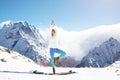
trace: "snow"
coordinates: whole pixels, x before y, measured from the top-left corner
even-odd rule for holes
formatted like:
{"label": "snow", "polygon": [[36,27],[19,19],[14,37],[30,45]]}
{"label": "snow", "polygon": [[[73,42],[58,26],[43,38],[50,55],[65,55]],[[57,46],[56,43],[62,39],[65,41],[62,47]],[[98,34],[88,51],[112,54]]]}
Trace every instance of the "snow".
{"label": "snow", "polygon": [[12,24],[12,21],[10,20],[3,22],[0,23],[0,30],[5,24],[6,26]]}
{"label": "snow", "polygon": [[[8,49],[0,46],[0,80],[119,80],[120,78],[120,62],[117,62],[110,66],[105,68],[77,68],[61,67],[56,67],[56,73],[64,72],[68,72],[70,70],[77,72],[78,73],[67,75],[47,75],[37,74],[33,74],[32,71],[36,70],[41,72],[52,73],[52,68],[50,67],[46,67],[35,64],[33,61],[12,50],[8,51]],[[7,61],[5,62],[1,61],[1,59],[5,59]]]}
{"label": "snow", "polygon": [[[71,70],[75,71],[78,73],[67,75],[47,75],[33,74],[28,71],[20,71],[22,70],[14,71],[10,71],[6,72],[8,71],[4,72],[0,71],[0,79],[3,80],[57,80],[55,79],[60,80],[119,80],[120,78],[119,74],[120,74],[120,71],[119,73],[117,72],[115,71],[119,69],[114,68],[58,68],[56,69],[58,73],[62,71],[66,71]],[[47,73],[51,72],[51,68],[49,67],[41,67],[37,69],[44,72],[49,72]]]}
{"label": "snow", "polygon": [[[32,66],[30,67],[35,66],[36,66],[34,62],[28,58],[14,51],[0,46],[0,70],[7,70],[5,69],[10,70],[14,70],[15,71],[21,69],[19,70],[24,70],[28,69],[28,67],[26,68],[27,67],[23,65]],[[2,58],[3,60],[4,58],[5,62],[1,61]]]}

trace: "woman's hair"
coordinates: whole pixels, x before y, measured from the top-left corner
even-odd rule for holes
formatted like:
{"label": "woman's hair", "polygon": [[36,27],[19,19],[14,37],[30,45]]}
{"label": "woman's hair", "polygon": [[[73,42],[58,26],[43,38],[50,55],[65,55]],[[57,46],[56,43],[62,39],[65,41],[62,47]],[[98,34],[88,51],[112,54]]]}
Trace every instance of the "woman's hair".
{"label": "woman's hair", "polygon": [[55,29],[52,29],[51,31],[51,35],[54,36],[56,32]]}
{"label": "woman's hair", "polygon": [[55,29],[52,29],[51,31],[56,33]]}

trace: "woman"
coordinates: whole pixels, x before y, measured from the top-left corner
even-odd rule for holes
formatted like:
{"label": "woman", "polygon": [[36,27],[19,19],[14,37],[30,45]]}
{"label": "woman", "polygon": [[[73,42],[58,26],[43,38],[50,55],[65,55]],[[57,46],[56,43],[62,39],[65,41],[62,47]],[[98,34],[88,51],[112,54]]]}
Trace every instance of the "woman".
{"label": "woman", "polygon": [[[56,27],[54,23],[53,25],[54,21],[53,20],[51,25],[53,26],[51,30],[50,40],[49,44],[50,50],[51,61],[51,65],[53,69],[53,74],[55,74],[55,63],[57,63],[61,57],[62,58],[67,54],[65,52],[59,49],[58,48],[58,42],[56,34]],[[54,54],[56,53],[61,54],[57,57],[54,57]]]}

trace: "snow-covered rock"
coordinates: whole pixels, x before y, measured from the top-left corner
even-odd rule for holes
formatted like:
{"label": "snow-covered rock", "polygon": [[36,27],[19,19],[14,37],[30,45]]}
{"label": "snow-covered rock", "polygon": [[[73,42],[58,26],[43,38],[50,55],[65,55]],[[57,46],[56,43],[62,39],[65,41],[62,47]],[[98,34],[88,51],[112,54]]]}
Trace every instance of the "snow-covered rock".
{"label": "snow-covered rock", "polygon": [[33,26],[29,25],[27,22],[19,21],[16,22],[9,21],[1,23],[0,28],[1,26],[0,33],[0,45],[14,50],[20,53],[33,60],[37,62],[37,63],[44,64],[48,63],[49,59],[46,51],[46,44],[44,40],[44,39],[40,33],[38,29],[37,29]]}
{"label": "snow-covered rock", "polygon": [[96,47],[88,53],[89,54],[85,56],[81,61],[79,65],[76,66],[78,67],[102,67],[107,66],[113,63],[118,60],[119,60],[120,56],[120,42],[119,42],[115,39],[111,37],[110,39],[102,44],[98,47]]}

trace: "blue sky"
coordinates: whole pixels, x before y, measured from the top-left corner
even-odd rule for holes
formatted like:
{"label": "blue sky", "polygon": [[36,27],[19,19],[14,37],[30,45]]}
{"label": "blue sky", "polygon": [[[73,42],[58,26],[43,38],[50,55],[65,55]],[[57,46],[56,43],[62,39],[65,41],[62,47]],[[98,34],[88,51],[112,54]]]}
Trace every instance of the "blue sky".
{"label": "blue sky", "polygon": [[40,26],[41,28],[45,28],[49,27],[50,23],[51,23],[51,19],[54,19],[57,25],[62,27],[63,29],[68,30],[72,30],[77,31],[82,30],[100,25],[108,25],[120,23],[120,0],[0,0],[0,22],[8,20],[18,21],[18,20],[22,21],[26,21],[31,24],[36,26]]}

